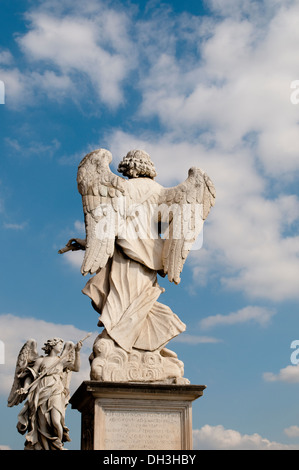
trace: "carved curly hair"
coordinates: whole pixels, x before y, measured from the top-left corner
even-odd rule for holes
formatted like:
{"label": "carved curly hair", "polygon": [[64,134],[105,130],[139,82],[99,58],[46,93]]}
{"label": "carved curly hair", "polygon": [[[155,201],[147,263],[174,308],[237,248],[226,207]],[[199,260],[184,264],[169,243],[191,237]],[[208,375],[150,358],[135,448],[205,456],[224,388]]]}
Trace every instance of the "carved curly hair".
{"label": "carved curly hair", "polygon": [[52,349],[55,346],[59,343],[61,342],[63,343],[64,341],[60,338],[56,338],[58,337],[54,338],[53,338],[46,341],[46,343],[44,343],[44,347],[40,348],[43,350],[48,354]]}
{"label": "carved curly hair", "polygon": [[118,171],[129,178],[147,177],[153,179],[157,174],[154,165],[149,156],[145,151],[141,150],[130,150],[120,163],[118,167]]}

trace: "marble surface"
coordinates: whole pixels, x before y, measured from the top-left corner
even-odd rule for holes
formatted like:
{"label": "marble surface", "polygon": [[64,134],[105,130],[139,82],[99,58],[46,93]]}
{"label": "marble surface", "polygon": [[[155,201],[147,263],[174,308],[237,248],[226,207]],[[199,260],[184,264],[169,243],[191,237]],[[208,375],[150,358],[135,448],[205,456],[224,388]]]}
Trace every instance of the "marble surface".
{"label": "marble surface", "polygon": [[81,413],[82,419],[82,431],[81,450],[192,450],[192,402],[201,396],[206,387],[202,385],[144,384],[135,384],[108,382],[87,381],[82,383],[71,399],[72,408],[78,409]]}

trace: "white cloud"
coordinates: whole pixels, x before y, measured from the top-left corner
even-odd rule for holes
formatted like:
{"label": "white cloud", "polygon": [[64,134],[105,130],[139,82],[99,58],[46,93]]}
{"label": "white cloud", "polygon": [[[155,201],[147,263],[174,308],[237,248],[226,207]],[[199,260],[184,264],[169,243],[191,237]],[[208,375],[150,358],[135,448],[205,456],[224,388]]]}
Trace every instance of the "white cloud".
{"label": "white cloud", "polygon": [[33,97],[33,92],[26,74],[24,74],[16,68],[6,68],[0,67],[0,79],[4,82],[5,88],[5,105],[12,108],[21,107],[25,104],[27,105],[32,103]]}
{"label": "white cloud", "polygon": [[299,450],[299,445],[288,445],[269,440],[256,433],[250,435],[246,434],[242,434],[239,432],[231,429],[227,429],[220,425],[215,426],[205,425],[201,429],[193,431],[193,448],[200,450],[295,450]]}
{"label": "white cloud", "polygon": [[7,66],[0,68],[0,77],[5,86],[5,102],[8,107],[14,109],[14,110],[19,109],[23,110],[25,106],[28,107],[34,106],[39,99],[46,95],[47,96],[54,101],[58,101],[72,94],[76,96],[76,88],[71,79],[66,75],[58,74],[53,71],[38,72],[24,69],[23,71],[15,67],[11,68],[8,63]]}
{"label": "white cloud", "polygon": [[11,64],[13,61],[13,57],[9,50],[3,50],[1,51],[0,52],[0,64],[5,64],[3,65]]}
{"label": "white cloud", "polygon": [[80,269],[81,268],[84,256],[84,251],[79,250],[77,251],[69,251],[63,254],[62,255],[64,260],[72,267],[76,269]]}
{"label": "white cloud", "polygon": [[80,106],[84,100],[90,100],[89,93],[92,89],[92,103],[96,99],[114,109],[125,102],[123,85],[137,63],[137,51],[132,36],[133,23],[131,17],[132,9],[114,8],[102,2],[89,1],[88,4],[76,1],[50,2],[45,1],[33,7],[26,15],[28,31],[24,34],[15,33],[16,40],[26,60],[19,69],[15,65],[16,61],[9,50],[0,51],[0,78],[6,86],[6,106],[21,110],[24,105],[28,106],[35,105],[44,95],[53,101],[71,98]]}
{"label": "white cloud", "polygon": [[[290,83],[297,78],[296,58],[299,33],[295,20],[298,16],[298,2],[289,2],[282,8],[280,4],[273,5],[267,21],[261,21],[258,14],[240,16],[230,15],[214,21],[212,30],[209,17],[209,34],[199,42],[198,33],[194,30],[188,41],[198,44],[198,52],[188,53],[186,60],[175,55],[173,44],[159,52],[159,43],[151,57],[151,66],[144,75],[142,82],[143,101],[141,110],[143,115],[148,117],[157,116],[169,130],[174,130],[177,136],[190,135],[190,130],[198,135],[208,128],[213,140],[222,147],[222,151],[231,151],[251,134],[256,146],[256,155],[269,175],[291,175],[293,170],[299,170],[297,147],[296,143],[298,139],[297,108],[290,104]],[[176,30],[177,50],[185,32],[181,27]],[[255,2],[247,2],[247,6],[254,9]],[[269,12],[268,2],[261,2]]]}
{"label": "white cloud", "polygon": [[279,373],[275,374],[271,372],[265,372],[263,375],[264,380],[268,382],[274,382],[278,381],[290,383],[298,383],[299,381],[299,365],[289,365],[284,368],[280,369]]}
{"label": "white cloud", "polygon": [[217,343],[222,341],[216,338],[207,336],[193,335],[187,333],[183,333],[173,339],[173,342],[178,342],[187,344],[194,345],[202,343]]}
{"label": "white cloud", "polygon": [[28,32],[18,38],[18,43],[30,61],[34,63],[42,63],[59,70],[60,76],[48,69],[41,75],[35,74],[33,78],[42,83],[43,88],[49,92],[55,93],[60,90],[67,90],[79,93],[87,77],[102,102],[112,107],[116,107],[123,102],[122,82],[126,79],[134,64],[135,54],[133,44],[128,33],[130,19],[122,11],[106,7],[101,2],[91,15],[88,9],[70,7],[67,14],[59,16],[54,8],[40,8],[28,13],[27,18],[30,23],[30,28]]}
{"label": "white cloud", "polygon": [[[57,97],[80,94],[85,77],[100,99],[113,107],[125,101],[124,88],[130,73],[135,73],[130,86],[141,95],[142,101],[132,119],[137,119],[148,128],[148,119],[157,118],[160,125],[160,134],[138,131],[134,134],[114,129],[105,139],[117,163],[128,150],[136,147],[143,148],[151,154],[158,171],[158,181],[170,186],[185,179],[189,167],[196,165],[205,169],[215,183],[217,194],[216,203],[204,228],[204,246],[200,251],[192,253],[188,261],[197,282],[204,283],[212,276],[217,276],[225,289],[242,291],[251,299],[268,299],[275,301],[298,298],[299,256],[299,238],[294,229],[299,219],[299,198],[291,193],[290,184],[299,169],[298,146],[298,107],[290,103],[290,82],[297,78],[296,58],[299,35],[296,19],[299,13],[298,2],[253,1],[221,2],[212,0],[209,6],[223,16],[201,18],[187,14],[172,15],[162,8],[143,20],[138,19],[133,8],[116,10],[93,0],[87,3],[46,1],[28,15],[29,30],[17,40],[31,65],[44,67],[43,71],[22,73],[14,68],[3,68],[4,78],[0,77],[8,86],[8,98],[28,102],[33,99],[33,90]],[[71,258],[77,266],[80,259]]]}
{"label": "white cloud", "polygon": [[[279,196],[275,199],[270,200],[255,191],[245,195],[243,191],[238,194],[234,193],[236,200],[232,202],[229,214],[220,202],[220,206],[213,220],[214,233],[209,233],[210,239],[209,247],[214,245],[222,255],[222,260],[218,259],[232,271],[223,275],[222,282],[226,287],[245,291],[248,296],[259,298],[271,298],[275,301],[298,296],[298,290],[294,281],[294,275],[297,279],[299,272],[299,238],[296,234],[288,236],[284,234],[286,228],[292,229],[292,220],[298,220],[298,197]],[[221,238],[216,232],[222,229]],[[225,191],[229,192],[230,187],[228,185]]]}
{"label": "white cloud", "polygon": [[33,72],[28,75],[28,80],[33,88],[45,94],[54,101],[59,100],[73,93],[74,95],[76,92],[76,88],[72,81],[70,77],[65,74],[58,74],[53,71],[46,70],[43,73]]}
{"label": "white cloud", "polygon": [[256,306],[248,306],[243,308],[238,311],[230,313],[226,315],[219,314],[207,317],[201,320],[200,323],[201,328],[208,329],[220,325],[231,325],[249,322],[254,322],[259,324],[263,326],[267,325],[270,321],[275,312],[267,308]]}
{"label": "white cloud", "polygon": [[76,231],[77,231],[79,235],[83,235],[84,234],[85,236],[85,223],[78,220],[76,220],[74,224],[74,227]]}
{"label": "white cloud", "polygon": [[157,181],[167,186],[172,186],[186,179],[188,169],[192,166],[198,166],[206,170],[216,186],[216,205],[211,211],[204,228],[204,243],[202,249],[192,253],[188,261],[193,270],[195,282],[204,283],[211,276],[217,275],[226,289],[244,291],[250,298],[261,298],[279,301],[284,299],[297,298],[299,294],[297,282],[299,275],[299,237],[292,233],[292,225],[299,220],[299,198],[294,195],[279,194],[272,199],[266,197],[268,182],[256,168],[254,160],[249,149],[238,148],[230,153],[223,151],[219,148],[206,149],[203,144],[177,140],[173,134],[166,134],[162,137],[152,136],[145,133],[140,135],[127,134],[119,130],[105,137],[114,156],[113,163],[117,163],[128,150],[134,148],[142,148],[150,154],[155,164],[158,174]]}
{"label": "white cloud", "polygon": [[9,446],[5,445],[0,445],[0,450],[11,450],[11,448]]}
{"label": "white cloud", "polygon": [[291,438],[295,438],[299,437],[299,426],[295,425],[293,425],[289,427],[285,429],[284,428],[284,432],[287,436]]}
{"label": "white cloud", "polygon": [[[38,344],[38,352],[42,354],[41,348],[46,340],[52,337],[60,337],[66,341],[72,341],[76,343],[86,335],[85,331],[79,329],[72,325],[55,324],[34,318],[24,318],[9,314],[2,314],[0,317],[0,329],[1,339],[4,343],[5,349],[5,364],[0,366],[1,379],[0,384],[0,394],[9,396],[8,395],[12,385],[17,357],[21,348],[28,339],[32,338],[36,340]],[[83,344],[81,351],[81,367],[79,372],[72,374],[71,388],[74,392],[83,380],[89,380],[89,366],[88,357],[92,349],[92,338],[88,338]]]}

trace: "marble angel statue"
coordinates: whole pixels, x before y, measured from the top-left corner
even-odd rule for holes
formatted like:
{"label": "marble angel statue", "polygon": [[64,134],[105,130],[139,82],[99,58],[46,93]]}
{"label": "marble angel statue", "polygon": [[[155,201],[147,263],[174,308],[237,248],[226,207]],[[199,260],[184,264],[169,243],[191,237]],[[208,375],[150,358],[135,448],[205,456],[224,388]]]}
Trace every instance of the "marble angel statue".
{"label": "marble angel statue", "polygon": [[202,225],[215,201],[215,189],[208,175],[199,168],[190,168],[186,181],[174,187],[165,188],[155,181],[156,171],[148,154],[141,150],[130,151],[119,164],[118,171],[124,177],[114,174],[110,169],[112,155],[108,150],[98,149],[85,156],[79,165],[77,177],[78,189],[82,197],[86,234],[86,240],[72,238],[59,253],[81,249],[85,250],[81,271],[83,275],[92,274],[82,292],[91,298],[93,308],[100,314],[98,325],[105,328],[95,341],[91,358],[91,379],[103,381],[155,381],[173,383],[188,383],[183,377],[183,363],[179,361],[176,354],[165,347],[170,340],[185,330],[185,325],[171,309],[157,300],[164,289],[158,285],[158,276],[167,276],[170,282],[180,283],[180,275],[189,252],[202,229]]}
{"label": "marble angel statue", "polygon": [[70,441],[69,431],[65,424],[65,413],[69,398],[69,387],[72,371],[78,372],[80,367],[80,350],[82,346],[82,340],[75,345],[70,341],[65,343],[61,338],[52,338],[45,343],[43,349],[46,354],[40,356],[37,352],[37,343],[33,338],[25,342],[18,355],[13,383],[8,400],[8,406],[13,407],[26,400],[18,416],[17,430],[22,434],[26,434],[25,450],[64,450],[64,442]]}

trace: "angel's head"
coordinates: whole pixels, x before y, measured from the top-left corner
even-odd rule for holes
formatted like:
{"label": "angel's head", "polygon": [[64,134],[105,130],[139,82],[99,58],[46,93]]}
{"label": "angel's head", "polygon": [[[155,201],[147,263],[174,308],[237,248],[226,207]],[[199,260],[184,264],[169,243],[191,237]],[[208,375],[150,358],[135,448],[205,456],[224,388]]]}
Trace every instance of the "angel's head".
{"label": "angel's head", "polygon": [[154,165],[149,156],[145,151],[141,150],[130,150],[120,163],[118,167],[118,171],[129,178],[145,177],[153,179],[157,174]]}
{"label": "angel's head", "polygon": [[52,349],[56,348],[59,353],[62,349],[64,342],[61,338],[59,338],[55,337],[46,341],[46,343],[44,343],[44,347],[42,347],[42,351],[43,349],[47,355],[48,354],[50,353]]}

